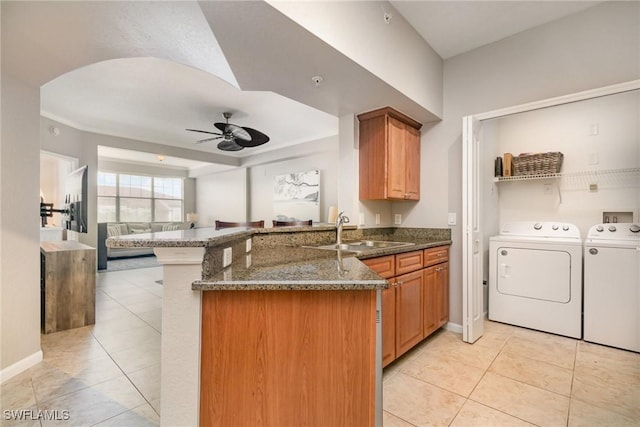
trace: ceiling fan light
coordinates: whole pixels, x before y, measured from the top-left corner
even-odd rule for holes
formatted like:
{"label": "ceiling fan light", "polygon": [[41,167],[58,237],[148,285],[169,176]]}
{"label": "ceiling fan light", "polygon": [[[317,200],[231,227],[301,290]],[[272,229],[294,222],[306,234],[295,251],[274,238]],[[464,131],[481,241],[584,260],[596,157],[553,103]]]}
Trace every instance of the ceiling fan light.
{"label": "ceiling fan light", "polygon": [[225,139],[219,143],[218,142],[217,148],[223,151],[239,151],[243,149],[244,149],[244,147],[240,145],[237,144],[234,139],[228,140]]}

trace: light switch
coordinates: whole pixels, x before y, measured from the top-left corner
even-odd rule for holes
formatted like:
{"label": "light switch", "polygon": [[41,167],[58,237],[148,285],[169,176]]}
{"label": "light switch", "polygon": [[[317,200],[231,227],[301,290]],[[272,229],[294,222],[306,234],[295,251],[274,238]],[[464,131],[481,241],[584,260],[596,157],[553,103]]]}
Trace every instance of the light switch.
{"label": "light switch", "polygon": [[402,222],[402,215],[400,214],[395,214],[395,223],[396,225],[400,225]]}
{"label": "light switch", "polygon": [[455,226],[457,221],[456,220],[456,214],[455,212],[453,213],[448,213],[448,225],[453,226]]}

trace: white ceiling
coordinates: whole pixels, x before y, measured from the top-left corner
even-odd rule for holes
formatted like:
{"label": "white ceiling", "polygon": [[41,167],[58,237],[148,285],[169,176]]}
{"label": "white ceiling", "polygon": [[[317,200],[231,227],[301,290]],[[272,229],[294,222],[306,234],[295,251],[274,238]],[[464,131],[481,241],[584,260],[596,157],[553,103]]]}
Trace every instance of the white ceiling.
{"label": "white ceiling", "polygon": [[[149,7],[142,2],[124,2],[122,7],[127,8],[126,19],[111,30],[117,32],[136,32],[123,38],[167,44],[189,58],[188,63],[197,65],[200,69],[181,65],[173,61],[151,58],[116,59],[98,63],[65,74],[42,86],[41,97],[43,115],[80,129],[166,145],[218,153],[215,143],[193,144],[202,134],[187,132],[185,128],[215,131],[213,122],[223,122],[222,112],[233,112],[231,123],[254,128],[270,136],[269,144],[224,155],[242,157],[338,134],[338,118],[272,92],[240,91],[234,76],[198,4],[193,2],[168,3],[167,10]],[[430,45],[445,59],[582,10],[601,2],[579,1],[479,1],[390,1],[393,5]],[[148,163],[150,157],[126,150],[113,150],[108,157]],[[162,163],[191,169],[203,165],[175,160],[169,157]],[[186,22],[177,30],[170,30],[182,22]],[[158,164],[153,154],[150,161]]]}

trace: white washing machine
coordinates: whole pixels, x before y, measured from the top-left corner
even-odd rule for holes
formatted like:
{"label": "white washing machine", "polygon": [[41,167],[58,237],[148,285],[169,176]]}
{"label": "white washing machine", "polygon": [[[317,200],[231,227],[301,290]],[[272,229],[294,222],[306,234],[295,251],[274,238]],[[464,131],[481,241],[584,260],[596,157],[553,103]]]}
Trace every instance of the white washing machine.
{"label": "white washing machine", "polygon": [[510,223],[503,226],[499,235],[490,238],[489,315],[489,319],[510,324],[580,339],[582,335],[582,242],[579,229],[573,224],[554,222],[527,222]]}
{"label": "white washing machine", "polygon": [[601,224],[591,227],[584,244],[584,340],[633,351],[640,352],[640,224],[618,223],[616,224]]}

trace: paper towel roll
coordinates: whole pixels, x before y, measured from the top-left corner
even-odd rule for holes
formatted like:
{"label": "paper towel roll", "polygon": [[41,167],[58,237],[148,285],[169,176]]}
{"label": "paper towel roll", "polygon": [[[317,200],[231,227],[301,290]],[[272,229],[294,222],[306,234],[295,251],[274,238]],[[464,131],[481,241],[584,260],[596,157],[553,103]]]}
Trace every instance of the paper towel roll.
{"label": "paper towel roll", "polygon": [[329,209],[328,214],[328,220],[326,220],[330,223],[335,223],[336,220],[338,215],[338,211],[336,207],[335,206],[331,206]]}

